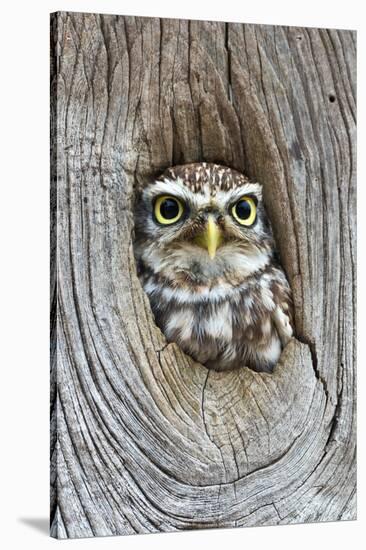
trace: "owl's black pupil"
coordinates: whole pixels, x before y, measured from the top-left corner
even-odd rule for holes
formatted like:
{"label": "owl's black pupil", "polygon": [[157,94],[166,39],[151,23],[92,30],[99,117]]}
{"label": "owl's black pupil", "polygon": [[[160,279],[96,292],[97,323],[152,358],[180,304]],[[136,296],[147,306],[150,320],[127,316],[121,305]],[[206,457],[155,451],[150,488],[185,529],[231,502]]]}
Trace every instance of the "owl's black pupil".
{"label": "owl's black pupil", "polygon": [[236,213],[239,219],[244,220],[248,219],[250,217],[251,213],[251,207],[248,201],[244,200],[242,200],[237,203],[236,208]]}
{"label": "owl's black pupil", "polygon": [[168,220],[173,219],[178,216],[179,212],[179,206],[176,200],[168,198],[161,203],[160,207],[160,211],[163,218],[168,219]]}

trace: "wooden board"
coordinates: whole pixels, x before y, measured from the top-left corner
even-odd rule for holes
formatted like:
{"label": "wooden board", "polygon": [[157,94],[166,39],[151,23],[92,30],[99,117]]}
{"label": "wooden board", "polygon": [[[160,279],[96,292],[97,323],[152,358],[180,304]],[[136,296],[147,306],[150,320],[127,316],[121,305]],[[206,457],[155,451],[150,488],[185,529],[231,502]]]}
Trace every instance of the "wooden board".
{"label": "wooden board", "polygon": [[[355,231],[355,131],[356,33],[342,31],[69,13],[52,14],[51,20],[51,535],[60,538],[127,534],[200,528],[282,524],[355,518]],[[222,163],[242,171],[264,184],[266,203],[295,302],[297,338],[288,344],[272,376],[247,370],[217,373],[191,361],[173,343],[168,345],[154,323],[149,303],[137,279],[133,251],[133,220],[131,212],[136,189],[170,165],[204,160]]]}

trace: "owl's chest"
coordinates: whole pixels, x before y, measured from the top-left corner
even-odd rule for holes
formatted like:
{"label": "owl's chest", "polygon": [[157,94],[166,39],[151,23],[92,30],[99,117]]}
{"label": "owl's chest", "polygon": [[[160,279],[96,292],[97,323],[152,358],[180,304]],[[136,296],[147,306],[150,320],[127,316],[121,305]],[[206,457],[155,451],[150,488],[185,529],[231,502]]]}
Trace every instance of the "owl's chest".
{"label": "owl's chest", "polygon": [[165,317],[163,323],[165,333],[169,338],[188,341],[194,340],[203,342],[206,339],[217,340],[221,340],[229,342],[233,340],[233,326],[232,305],[227,301],[217,304],[211,304],[208,302],[188,304],[184,304],[170,308]]}
{"label": "owl's chest", "polygon": [[242,344],[243,340],[260,340],[264,337],[268,337],[272,329],[270,319],[270,312],[266,308],[260,295],[252,292],[248,293],[238,292],[230,293],[227,297],[207,294],[203,299],[192,294],[191,299],[184,295],[170,295],[166,292],[154,293],[150,297],[156,321],[168,339],[180,343],[184,348],[195,347],[208,343],[212,348],[228,345]]}
{"label": "owl's chest", "polygon": [[215,293],[207,292],[205,297],[193,293],[189,294],[186,290],[161,286],[146,285],[156,322],[169,341],[177,343],[189,355],[199,362],[219,370],[234,368],[241,364],[252,365],[254,369],[257,362],[274,364],[280,353],[280,345],[271,316],[274,304],[262,285],[254,284],[250,287],[233,288],[231,292],[226,289],[217,289]]}

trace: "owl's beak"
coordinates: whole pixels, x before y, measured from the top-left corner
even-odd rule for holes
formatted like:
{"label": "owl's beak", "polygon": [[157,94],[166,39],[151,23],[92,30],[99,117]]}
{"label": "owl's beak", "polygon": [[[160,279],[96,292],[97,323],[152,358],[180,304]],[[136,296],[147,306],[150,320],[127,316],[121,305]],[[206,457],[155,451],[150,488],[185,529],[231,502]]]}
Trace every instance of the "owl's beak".
{"label": "owl's beak", "polygon": [[213,216],[211,214],[208,218],[204,233],[200,235],[195,239],[196,243],[205,248],[206,248],[211,259],[215,258],[217,248],[218,248],[222,241],[222,233]]}

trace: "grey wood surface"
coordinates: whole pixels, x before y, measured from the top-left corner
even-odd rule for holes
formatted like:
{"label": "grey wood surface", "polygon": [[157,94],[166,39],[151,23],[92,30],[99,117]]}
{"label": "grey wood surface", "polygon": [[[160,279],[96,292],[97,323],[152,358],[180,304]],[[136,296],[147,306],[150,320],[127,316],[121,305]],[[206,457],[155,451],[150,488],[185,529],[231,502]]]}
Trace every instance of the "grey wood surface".
{"label": "grey wood surface", "polygon": [[[60,13],[51,15],[51,380],[51,535],[60,538],[180,530],[198,528],[281,524],[355,518],[355,230],[355,117],[356,39],[355,32],[176,20]],[[272,376],[247,369],[217,373],[195,363],[172,344],[168,345],[154,323],[148,301],[137,280],[133,251],[133,222],[131,210],[136,189],[170,165],[202,160],[219,162],[240,170],[264,184],[266,203],[295,301],[297,338],[288,343]]]}

